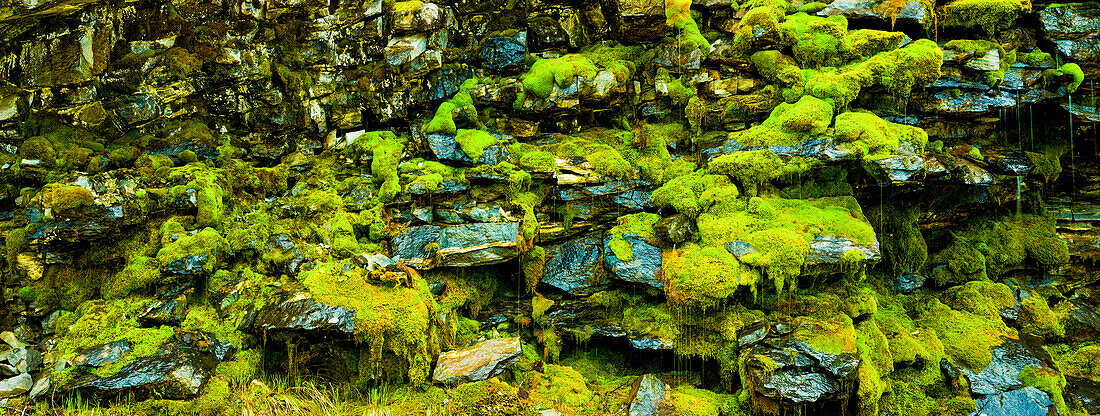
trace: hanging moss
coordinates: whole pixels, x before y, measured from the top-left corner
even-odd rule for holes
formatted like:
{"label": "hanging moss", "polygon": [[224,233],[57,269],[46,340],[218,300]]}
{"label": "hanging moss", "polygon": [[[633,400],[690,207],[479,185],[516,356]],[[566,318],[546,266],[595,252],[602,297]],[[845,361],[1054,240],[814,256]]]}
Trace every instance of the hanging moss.
{"label": "hanging moss", "polygon": [[744,266],[729,252],[723,247],[702,246],[694,243],[690,243],[679,249],[664,252],[662,263],[666,281],[665,291],[669,301],[692,307],[707,309],[716,307],[721,301],[730,296],[740,287],[747,286],[755,293],[759,274]]}
{"label": "hanging moss", "polygon": [[992,319],[988,316],[975,314],[970,312],[955,310],[934,299],[921,306],[919,324],[935,330],[943,345],[946,357],[953,363],[977,372],[985,368],[992,359],[990,348],[1002,343],[1004,337],[1015,337],[1016,333],[1004,325],[1000,318]]}
{"label": "hanging moss", "polygon": [[708,189],[726,186],[730,186],[728,178],[721,175],[708,175],[701,169],[689,175],[680,176],[670,180],[651,194],[651,202],[655,205],[661,207],[670,207],[681,213],[695,218],[704,208],[700,201],[701,194]]}
{"label": "hanging moss", "polygon": [[902,144],[908,145],[914,153],[919,154],[923,153],[928,140],[927,134],[921,129],[917,127],[887,122],[876,115],[868,112],[845,112],[837,116],[834,129],[837,139],[846,144],[850,148],[859,148],[865,159],[871,159],[889,156],[896,154]]}
{"label": "hanging moss", "polygon": [[392,352],[408,366],[407,376],[410,383],[419,384],[427,380],[429,367],[438,347],[433,336],[436,306],[426,282],[417,275],[410,275],[406,285],[391,286],[371,284],[366,280],[368,273],[359,267],[338,262],[321,263],[314,269],[299,275],[298,279],[320,303],[346,307],[356,312],[355,336],[369,348],[369,359],[360,361],[360,368],[369,372],[360,376],[379,375],[383,351]]}
{"label": "hanging moss", "polygon": [[1084,80],[1084,74],[1080,66],[1075,63],[1067,63],[1058,68],[1062,74],[1066,74],[1072,76],[1072,81],[1066,85],[1066,90],[1070,93],[1076,92],[1076,90]]}
{"label": "hanging moss", "polygon": [[711,161],[708,166],[708,171],[713,173],[729,175],[739,180],[749,195],[757,195],[762,185],[777,180],[789,179],[813,170],[821,165],[820,161],[801,157],[792,157],[785,161],[770,150],[764,149],[751,151],[737,152],[720,156]]}
{"label": "hanging moss", "polygon": [[679,31],[677,41],[682,45],[681,49],[699,50],[702,55],[703,60],[710,54],[710,44],[701,33],[696,22],[691,16],[690,9],[692,2],[691,0],[664,0],[666,25],[675,28]]}

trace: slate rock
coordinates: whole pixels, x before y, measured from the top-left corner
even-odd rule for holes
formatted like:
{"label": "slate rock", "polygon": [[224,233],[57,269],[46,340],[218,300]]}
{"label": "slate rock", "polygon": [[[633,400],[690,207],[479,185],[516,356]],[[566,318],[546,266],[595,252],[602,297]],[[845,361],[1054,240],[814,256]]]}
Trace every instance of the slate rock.
{"label": "slate rock", "polygon": [[353,334],[356,315],[353,310],[340,306],[332,306],[323,304],[310,297],[308,293],[299,293],[286,296],[285,300],[270,302],[257,310],[250,311],[242,319],[238,327],[242,331],[257,334],[272,330],[321,331],[329,331],[348,334]]}
{"label": "slate rock", "polygon": [[161,347],[161,351],[153,355],[136,358],[110,377],[99,377],[92,375],[73,381],[66,390],[81,392],[84,397],[117,397],[123,395],[132,395],[137,401],[152,397],[167,399],[187,399],[197,396],[217,363],[213,355],[195,348],[167,345]]}
{"label": "slate rock", "polygon": [[671,400],[670,387],[654,375],[644,374],[635,380],[632,394],[628,407],[628,416],[673,416],[677,414],[675,407]]}
{"label": "slate rock", "polygon": [[541,282],[571,294],[578,295],[587,295],[595,292],[607,281],[603,265],[603,238],[599,235],[588,235],[572,239],[562,244],[546,248],[546,257]]}
{"label": "slate rock", "polygon": [[31,376],[25,372],[16,376],[0,381],[0,398],[5,398],[18,396],[28,392],[33,386],[33,380]]}
{"label": "slate rock", "polygon": [[[402,261],[410,267],[425,270],[438,266],[457,267],[470,267],[502,263],[519,255],[518,241],[520,228],[518,222],[503,222],[499,223],[478,223],[447,226],[427,225],[407,228],[392,239],[392,256],[394,261]],[[430,243],[437,245],[429,248]]]}
{"label": "slate rock", "polygon": [[629,262],[619,259],[610,248],[611,234],[607,235],[604,239],[604,265],[612,278],[629,282],[646,284],[658,288],[663,288],[663,282],[659,279],[662,263],[661,249],[648,243],[645,239],[635,233],[623,233],[622,239],[631,245],[633,257]]}
{"label": "slate rock", "polygon": [[119,340],[103,344],[92,348],[76,356],[73,361],[73,365],[78,366],[100,367],[111,363],[128,355],[131,351],[132,345],[129,339],[124,338]]}
{"label": "slate rock", "polygon": [[488,340],[463,349],[444,352],[439,355],[438,362],[433,374],[433,381],[451,385],[488,379],[499,374],[518,359],[522,352],[520,338],[500,338]]}

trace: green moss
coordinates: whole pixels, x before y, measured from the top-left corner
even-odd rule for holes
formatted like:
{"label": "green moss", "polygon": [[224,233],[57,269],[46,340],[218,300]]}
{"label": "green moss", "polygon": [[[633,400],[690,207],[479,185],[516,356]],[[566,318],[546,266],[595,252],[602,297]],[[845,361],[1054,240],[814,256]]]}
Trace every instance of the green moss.
{"label": "green moss", "polygon": [[407,376],[410,383],[419,384],[427,380],[430,363],[436,352],[434,321],[436,307],[426,281],[415,275],[409,277],[406,285],[396,285],[392,287],[367,283],[368,272],[358,267],[338,262],[327,262],[299,275],[298,279],[318,301],[328,305],[348,307],[356,313],[355,338],[368,347],[370,356],[360,360],[360,377],[379,375],[383,352],[389,351],[396,355],[407,367]]}
{"label": "green moss", "polygon": [[982,315],[952,309],[936,300],[932,300],[921,306],[919,324],[935,330],[943,345],[945,354],[953,364],[966,367],[974,371],[980,371],[986,367],[992,359],[990,348],[1002,343],[1004,337],[1016,337],[1015,332],[1005,326],[999,317],[995,319]]}
{"label": "green moss", "polygon": [[827,3],[819,2],[812,2],[801,5],[797,9],[797,11],[802,13],[813,14],[825,9],[828,5]]}
{"label": "green moss", "polygon": [[51,142],[44,137],[40,136],[36,136],[25,140],[20,146],[18,150],[18,154],[22,159],[35,160],[40,160],[43,166],[47,168],[55,166],[56,162],[57,152]]}
{"label": "green moss", "polygon": [[621,234],[615,234],[610,241],[609,245],[613,253],[620,261],[627,262],[633,261],[633,255],[631,243],[624,241]]}
{"label": "green moss", "polygon": [[[163,266],[167,266],[178,260],[193,256],[203,262],[202,269],[205,273],[213,273],[218,264],[218,260],[223,254],[226,249],[226,241],[214,228],[206,228],[198,233],[190,236],[183,237],[161,249],[157,253],[156,260]],[[146,272],[139,272],[139,276],[149,276]]]}
{"label": "green moss", "polygon": [[845,38],[849,45],[848,54],[854,58],[868,58],[882,52],[888,52],[896,49],[901,43],[905,36],[903,32],[873,30],[871,29],[861,29],[847,32]]}
{"label": "green moss", "polygon": [[824,66],[838,66],[845,62],[850,46],[846,39],[848,21],[844,16],[838,15],[827,17],[812,16],[805,13],[798,13],[786,16],[786,20],[778,26],[786,43],[791,45],[793,55],[803,68],[818,68]]}
{"label": "green moss", "polygon": [[1058,68],[1062,74],[1072,75],[1072,81],[1066,85],[1066,88],[1069,93],[1075,92],[1076,90],[1084,80],[1084,74],[1080,66],[1075,63],[1067,63]]}
{"label": "green moss", "polygon": [[160,269],[160,264],[156,259],[148,257],[136,257],[126,264],[126,266],[111,279],[103,288],[103,297],[106,299],[119,299],[124,298],[134,291],[147,287],[158,280],[161,276]]}
{"label": "green moss", "polygon": [[1042,51],[1042,50],[1036,48],[1031,51],[1019,57],[1019,62],[1032,66],[1042,66],[1051,61],[1051,54]]}
{"label": "green moss", "polygon": [[470,91],[480,82],[476,77],[464,81],[459,90],[452,98],[442,103],[437,109],[434,116],[423,128],[424,133],[439,133],[453,135],[458,132],[455,121],[453,117],[456,110],[460,110],[468,120],[478,122],[478,113],[475,106]]}
{"label": "green moss", "polygon": [[405,139],[397,137],[392,131],[375,131],[365,133],[359,137],[343,151],[344,155],[349,157],[356,161],[363,161],[370,154],[371,162],[370,166],[374,181],[380,185],[376,202],[385,203],[392,201],[401,190],[398,168],[404,151]]}
{"label": "green moss", "polygon": [[16,256],[21,252],[26,249],[28,243],[26,236],[27,231],[26,228],[17,228],[9,231],[5,240],[7,260],[10,264],[14,264]]}
{"label": "green moss", "polygon": [[542,151],[536,151],[532,152],[526,153],[519,159],[519,165],[524,168],[542,172],[552,172],[556,171],[556,162],[554,157],[550,152]]}
{"label": "green moss", "polygon": [[755,293],[759,274],[741,264],[732,254],[723,247],[702,246],[691,242],[679,249],[663,252],[662,266],[664,270],[666,283],[665,292],[670,302],[704,309],[717,307],[722,301],[732,295],[740,287],[747,286]]}
{"label": "green moss", "polygon": [[226,209],[225,199],[229,196],[229,190],[223,175],[219,175],[218,171],[203,164],[196,163],[171,170],[168,178],[169,182],[178,183],[182,182],[186,184],[173,187],[170,192],[173,200],[179,200],[184,199],[193,201],[197,210],[196,221],[200,227],[209,227],[220,228]]}
{"label": "green moss", "polygon": [[1055,405],[1059,413],[1064,415],[1068,415],[1072,414],[1066,404],[1063,392],[1066,386],[1066,380],[1064,376],[1056,371],[1048,368],[1041,368],[1033,366],[1026,366],[1019,374],[1018,379],[1026,386],[1031,386],[1050,394],[1051,400]]}
{"label": "green moss", "polygon": [[[62,329],[62,334],[55,349],[62,357],[72,360],[79,350],[125,338],[131,342],[131,352],[115,361],[92,371],[98,376],[105,377],[112,375],[134,359],[156,353],[163,342],[170,339],[175,331],[166,325],[159,328],[140,328],[136,318],[144,308],[147,302],[139,300],[132,301],[90,301],[81,305],[77,312],[79,318],[74,321],[71,326]],[[73,376],[82,369],[69,368],[62,373],[62,380]]]}
{"label": "green moss", "polygon": [[32,286],[25,286],[21,287],[17,293],[17,295],[23,302],[30,303],[34,302],[38,296],[38,292],[36,288]]}
{"label": "green moss", "polygon": [[923,153],[928,139],[927,135],[921,128],[884,121],[874,113],[864,112],[846,112],[837,116],[834,131],[838,140],[847,144],[848,148],[858,148],[867,160],[896,154],[902,144],[908,144],[917,155]]}
{"label": "green moss", "polygon": [[593,61],[586,56],[578,54],[570,54],[554,59],[540,59],[533,64],[528,72],[520,78],[526,92],[532,93],[541,98],[548,98],[555,85],[562,87],[569,87],[579,75],[588,78],[594,77],[599,70]]}
{"label": "green moss", "polygon": [[1069,260],[1066,244],[1056,233],[1052,219],[1036,215],[1024,214],[997,219],[989,218],[975,221],[965,230],[955,234],[952,245],[933,256],[931,265],[946,264],[948,268],[940,271],[941,275],[937,277],[941,284],[951,281],[962,282],[972,280],[998,277],[1007,270],[1028,262],[1041,270],[1050,270]]}
{"label": "green moss", "polygon": [[665,0],[665,8],[666,24],[679,30],[677,40],[681,48],[690,50],[695,49],[699,50],[704,58],[708,57],[710,50],[710,44],[701,33],[696,22],[692,17],[690,12],[691,0]]}
{"label": "green moss", "polygon": [[404,12],[418,9],[424,6],[425,2],[418,0],[412,0],[408,1],[393,2],[393,12]]}
{"label": "green moss", "polygon": [[532,401],[549,407],[553,406],[568,414],[581,414],[585,413],[586,406],[592,402],[595,396],[593,392],[589,389],[582,375],[571,368],[552,364],[548,364],[543,367],[543,373],[531,372],[527,374],[526,385]]}
{"label": "green moss", "polygon": [[1086,345],[1078,348],[1070,348],[1069,352],[1065,354],[1056,354],[1054,358],[1059,368],[1065,375],[1090,379],[1095,382],[1100,382],[1100,346],[1096,345]]}
{"label": "green moss", "polygon": [[682,385],[675,388],[671,393],[671,402],[680,415],[687,416],[718,416],[722,414],[720,406],[725,402],[721,396],[708,390],[700,389],[687,385]]}
{"label": "green moss", "polygon": [[1022,2],[1018,0],[957,0],[944,6],[941,23],[946,27],[959,27],[983,30],[986,35],[993,36],[999,31],[1010,27],[1022,11],[1030,11],[1030,2]]}
{"label": "green moss", "polygon": [[48,207],[55,213],[63,213],[74,210],[86,205],[91,205],[95,203],[94,195],[87,189],[83,187],[72,185],[63,185],[54,183],[43,187],[39,194],[44,205]]}
{"label": "green moss", "polygon": [[651,194],[651,202],[658,207],[672,207],[677,211],[692,217],[698,216],[705,207],[701,205],[699,197],[708,189],[725,186],[730,186],[728,178],[722,175],[708,175],[702,169],[691,174],[677,177],[670,180]]}
{"label": "green moss", "polygon": [[712,173],[729,175],[739,180],[749,195],[757,195],[762,186],[772,181],[790,179],[807,172],[821,165],[818,160],[799,157],[791,157],[786,161],[768,149],[736,152],[719,156],[711,161],[708,166],[708,171]]}
{"label": "green moss", "polygon": [[455,139],[464,153],[471,159],[476,162],[484,155],[484,149],[498,143],[497,139],[487,132],[479,130],[458,130]]}
{"label": "green moss", "polygon": [[778,146],[795,145],[814,136],[824,134],[832,122],[833,116],[833,105],[827,102],[812,96],[803,96],[794,104],[782,103],[774,109],[771,114],[762,124],[743,131],[729,133],[729,139],[735,139],[741,144],[747,146]]}

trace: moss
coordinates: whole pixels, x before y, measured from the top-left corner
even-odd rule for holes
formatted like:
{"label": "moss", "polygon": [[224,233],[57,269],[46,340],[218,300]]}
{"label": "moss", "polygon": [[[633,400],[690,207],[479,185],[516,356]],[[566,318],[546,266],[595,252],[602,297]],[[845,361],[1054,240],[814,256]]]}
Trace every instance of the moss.
{"label": "moss", "polygon": [[921,128],[884,121],[874,113],[864,112],[846,112],[837,116],[834,130],[838,140],[847,144],[848,148],[859,148],[865,159],[871,159],[896,154],[902,144],[908,144],[916,154],[923,153],[928,139],[927,135]]}
{"label": "moss", "polygon": [[159,280],[161,275],[160,270],[160,264],[156,259],[148,257],[136,257],[126,264],[126,266],[111,279],[103,288],[103,297],[106,299],[121,299],[126,297],[131,293],[139,289],[144,288]]}
{"label": "moss", "polygon": [[710,49],[710,44],[701,33],[696,22],[692,17],[690,12],[691,0],[665,0],[665,8],[666,24],[671,27],[678,29],[678,33],[677,42],[681,45],[681,49],[686,49],[690,50],[695,49],[700,51],[704,59],[709,55]]}
{"label": "moss", "polygon": [[785,21],[778,26],[784,37],[785,42],[791,45],[793,55],[803,68],[818,68],[824,66],[838,66],[845,62],[850,46],[846,39],[848,21],[844,16],[838,15],[827,17],[812,16],[805,13],[797,13],[786,17]]}
{"label": "moss", "polygon": [[963,281],[998,277],[1007,270],[1027,262],[1042,270],[1050,270],[1068,261],[1069,255],[1064,241],[1056,235],[1053,219],[1036,215],[1024,214],[997,219],[989,218],[975,221],[965,230],[955,234],[952,244],[932,257],[932,265],[945,264],[949,267],[940,273],[951,272],[937,278],[942,285],[949,281]]}
{"label": "moss", "polygon": [[586,56],[578,54],[570,54],[554,59],[540,59],[533,64],[528,72],[520,78],[526,92],[532,93],[541,98],[548,98],[555,85],[562,87],[569,87],[579,75],[588,78],[594,77],[599,70],[593,61]]}
{"label": "moss", "polygon": [[729,179],[721,175],[708,175],[702,169],[691,174],[677,177],[670,180],[651,194],[651,202],[658,207],[670,207],[681,213],[694,217],[698,216],[704,208],[700,203],[700,197],[707,189],[725,186],[729,186]]}
{"label": "moss", "polygon": [[1063,392],[1067,383],[1065,377],[1053,369],[1028,366],[1020,371],[1018,378],[1025,386],[1031,386],[1050,394],[1051,400],[1055,405],[1059,413],[1064,415],[1068,415],[1072,414],[1066,404]]}
{"label": "moss", "polygon": [[993,36],[999,31],[1010,27],[1022,11],[1030,11],[1030,2],[1023,2],[1019,0],[957,0],[946,5],[941,15],[944,27],[959,27],[983,30],[986,35]]}
{"label": "moss", "polygon": [[821,165],[820,161],[799,157],[792,157],[785,161],[769,149],[736,152],[719,156],[711,161],[708,166],[708,171],[712,173],[729,175],[739,180],[748,195],[757,195],[763,186],[773,181],[789,179],[805,173]]}
{"label": "moss", "polygon": [[[70,326],[64,329],[55,349],[63,358],[74,359],[80,349],[128,338],[131,344],[131,352],[117,360],[93,371],[97,376],[104,377],[112,375],[134,359],[156,353],[164,342],[172,337],[174,330],[166,325],[159,328],[140,328],[136,318],[144,308],[147,302],[136,299],[136,301],[89,301],[81,305],[77,312],[79,316]],[[78,369],[69,368],[62,379],[73,376]]]}
{"label": "moss", "polygon": [[1070,348],[1070,352],[1066,354],[1056,354],[1054,358],[1059,368],[1065,375],[1090,379],[1095,382],[1100,382],[1100,346],[1096,345],[1086,345],[1078,348]]}
{"label": "moss", "polygon": [[17,295],[23,302],[30,303],[34,302],[38,298],[38,293],[37,289],[33,286],[25,286],[18,289]]}
{"label": "moss", "polygon": [[55,213],[64,213],[75,210],[86,205],[91,205],[95,203],[94,195],[87,189],[83,187],[72,185],[50,184],[42,188],[39,194],[44,205],[48,207]]}
{"label": "moss", "polygon": [[1068,311],[1056,311],[1051,309],[1045,298],[1037,294],[1034,294],[1029,297],[1025,297],[1020,300],[1020,315],[1018,320],[1021,330],[1047,338],[1054,339],[1063,338],[1066,334],[1066,329],[1062,321],[1067,317]]}
{"label": "moss", "polygon": [[528,373],[525,385],[530,386],[528,390],[532,401],[543,405],[556,407],[568,414],[583,414],[586,405],[590,404],[595,397],[594,393],[589,389],[582,375],[572,368],[551,364],[546,364],[542,373],[536,372]]}
{"label": "moss", "polygon": [[670,394],[671,402],[680,415],[687,416],[716,416],[723,414],[722,407],[729,398],[707,390],[697,388],[687,385],[682,385],[675,388]]}
{"label": "moss", "polygon": [[343,150],[344,155],[358,161],[363,161],[369,154],[371,158],[371,171],[374,181],[380,185],[378,194],[376,198],[379,203],[387,203],[393,200],[401,189],[398,168],[404,151],[405,139],[397,137],[392,131],[375,131],[365,133],[356,139],[353,143]]}
{"label": "moss", "polygon": [[328,305],[348,307],[356,313],[355,335],[357,340],[365,344],[369,350],[369,359],[360,359],[361,377],[379,375],[384,350],[392,352],[407,366],[407,377],[411,384],[420,384],[427,380],[430,363],[436,352],[434,317],[436,306],[426,282],[416,274],[410,275],[406,285],[376,285],[367,282],[368,272],[358,267],[338,262],[327,262],[299,275],[298,279],[318,301]]}
{"label": "moss", "polygon": [[393,2],[393,12],[405,12],[419,9],[424,6],[425,2],[418,0],[412,0],[408,1]]}
{"label": "moss", "polygon": [[194,257],[198,260],[203,262],[202,269],[205,273],[213,273],[218,264],[218,260],[223,254],[226,249],[226,241],[214,228],[206,228],[198,233],[190,236],[183,237],[161,249],[157,253],[156,260],[165,267],[179,260],[189,257]]}
{"label": "moss", "polygon": [[57,152],[51,142],[44,137],[40,136],[35,136],[23,141],[18,150],[18,154],[22,159],[35,160],[40,160],[43,167],[49,168],[56,165]]}
{"label": "moss", "polygon": [[902,42],[905,36],[903,32],[884,31],[868,29],[860,29],[846,33],[845,38],[849,45],[848,54],[854,58],[858,57],[867,58],[883,52],[887,52],[896,49]]}
{"label": "moss", "polygon": [[220,228],[226,209],[225,199],[229,196],[229,190],[223,175],[219,175],[218,171],[203,164],[197,163],[173,169],[169,175],[168,181],[175,183],[185,182],[185,184],[173,187],[170,192],[173,200],[192,200],[197,210],[196,221],[200,227]]}
{"label": "moss", "polygon": [[1059,71],[1063,74],[1072,76],[1072,81],[1066,85],[1066,90],[1070,93],[1076,92],[1076,90],[1084,80],[1084,74],[1080,66],[1075,63],[1068,63],[1059,67]]}
{"label": "moss", "polygon": [[486,132],[478,130],[458,130],[457,135],[455,138],[463,152],[475,162],[481,159],[484,154],[484,149],[493,145],[497,144],[498,140],[493,136]]}
{"label": "moss", "polygon": [[784,146],[795,145],[814,136],[824,134],[832,123],[833,115],[833,105],[827,102],[812,96],[803,96],[794,104],[782,103],[774,109],[771,114],[762,124],[743,131],[728,134],[730,139],[735,139],[744,146]]}
{"label": "moss", "polygon": [[1019,57],[1019,62],[1032,66],[1042,66],[1051,61],[1051,54],[1044,52],[1036,47],[1035,49]]}
{"label": "moss", "polygon": [[662,266],[664,270],[666,283],[665,292],[670,302],[706,309],[717,307],[721,301],[732,295],[740,287],[747,286],[755,293],[759,275],[743,265],[728,251],[723,247],[711,247],[690,243],[679,249],[663,252]]}
{"label": "moss", "polygon": [[432,119],[423,128],[424,133],[439,133],[451,135],[458,133],[455,121],[453,117],[456,110],[461,110],[467,119],[476,122],[478,121],[478,113],[475,106],[470,92],[480,82],[476,77],[468,79],[462,83],[457,93],[450,99],[442,103],[437,109]]}
{"label": "moss", "polygon": [[524,154],[520,159],[518,164],[524,168],[542,172],[552,172],[556,171],[556,162],[554,157],[550,152],[542,151],[535,151]]}
{"label": "moss", "polygon": [[987,316],[952,309],[936,300],[932,300],[921,307],[919,324],[935,330],[943,345],[945,354],[953,364],[965,367],[977,372],[985,368],[992,359],[990,348],[1001,344],[1004,337],[1015,337],[1015,333],[1004,325],[1000,319],[991,319]]}

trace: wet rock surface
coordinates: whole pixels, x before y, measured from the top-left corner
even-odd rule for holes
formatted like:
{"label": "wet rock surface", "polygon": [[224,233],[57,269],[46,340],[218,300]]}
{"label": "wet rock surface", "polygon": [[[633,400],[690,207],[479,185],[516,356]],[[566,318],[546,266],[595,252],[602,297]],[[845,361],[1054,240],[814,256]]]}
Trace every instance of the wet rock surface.
{"label": "wet rock surface", "polygon": [[499,338],[482,342],[466,348],[442,353],[439,357],[433,375],[433,380],[440,383],[453,384],[483,380],[497,375],[504,371],[509,365],[513,364],[521,353],[521,343],[519,338]]}

